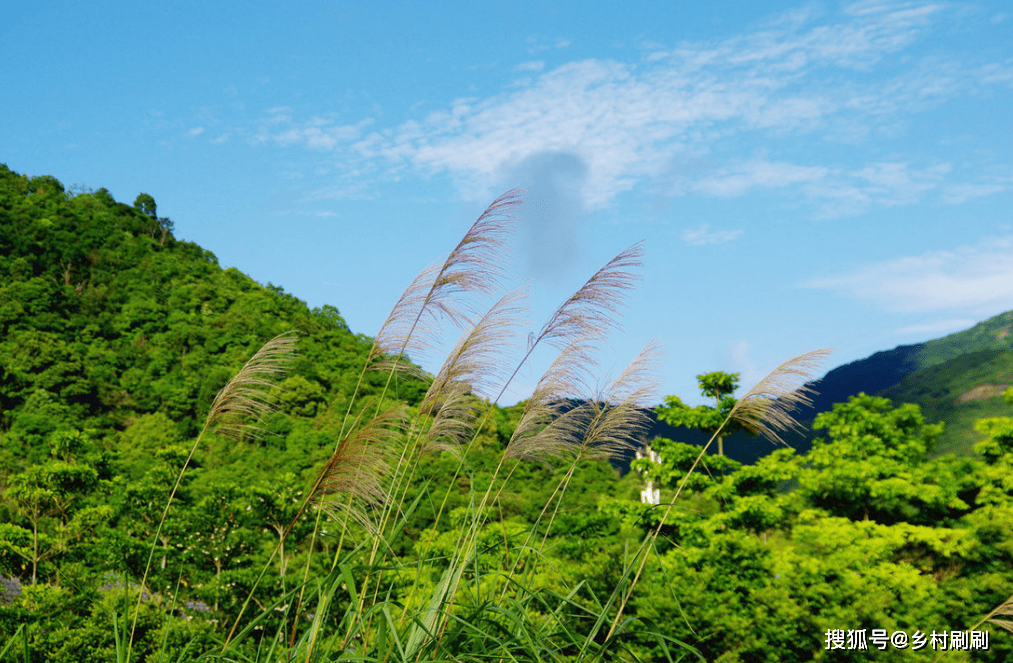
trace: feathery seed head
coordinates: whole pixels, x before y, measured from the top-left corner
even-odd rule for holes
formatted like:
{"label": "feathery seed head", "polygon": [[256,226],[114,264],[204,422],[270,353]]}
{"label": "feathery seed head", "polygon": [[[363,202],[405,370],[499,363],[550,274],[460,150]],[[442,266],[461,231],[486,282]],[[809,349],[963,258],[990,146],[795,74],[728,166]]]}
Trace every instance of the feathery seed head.
{"label": "feathery seed head", "polygon": [[535,339],[534,345],[543,340],[565,343],[590,331],[602,336],[619,326],[618,317],[623,306],[625,293],[631,289],[640,276],[629,270],[640,266],[643,253],[641,243],[637,243],[619,254],[592,276],[585,284],[557,309]]}
{"label": "feathery seed head", "polygon": [[384,354],[398,357],[406,353],[412,356],[430,351],[438,333],[441,320],[448,320],[458,326],[467,324],[472,312],[466,303],[462,303],[461,296],[487,295],[497,290],[503,277],[507,238],[515,223],[511,212],[521,204],[521,190],[514,189],[501,196],[488,207],[442,264],[428,267],[412,282],[399,299],[376,337],[370,356],[370,361]]}
{"label": "feathery seed head", "polygon": [[[333,515],[338,511],[345,510],[358,522],[368,529],[373,529],[364,507],[381,505],[387,497],[381,481],[387,473],[394,443],[403,433],[408,421],[407,405],[400,403],[379,414],[354,434],[343,439],[321,473],[321,479],[310,498]],[[353,501],[337,500],[324,500],[328,495],[343,494],[353,497]]]}
{"label": "feathery seed head", "polygon": [[502,376],[501,351],[512,344],[516,329],[522,322],[523,307],[520,303],[526,296],[526,288],[522,287],[502,296],[459,340],[434,379],[420,406],[420,413],[433,419],[422,451],[452,447],[469,437],[472,431],[477,404],[472,392],[483,393]]}
{"label": "feathery seed head", "polygon": [[785,444],[779,434],[788,430],[798,430],[802,427],[794,418],[792,414],[798,406],[811,406],[812,402],[810,395],[815,393],[806,383],[813,379],[813,375],[822,365],[827,356],[832,352],[832,348],[823,348],[794,357],[782,363],[751,389],[738,401],[729,414],[729,418],[736,420],[751,432],[764,435],[773,441]]}
{"label": "feathery seed head", "polygon": [[212,403],[205,424],[206,429],[215,428],[218,433],[239,440],[247,433],[257,436],[263,435],[264,431],[258,425],[264,414],[274,410],[274,401],[270,390],[275,386],[273,381],[284,375],[295,353],[297,332],[291,331],[277,336],[264,344],[244,366],[218,393]]}
{"label": "feathery seed head", "polygon": [[[531,459],[546,463],[548,459],[574,455],[581,459],[616,458],[635,445],[650,424],[646,408],[655,396],[657,385],[656,371],[659,363],[660,347],[654,340],[644,348],[616,380],[592,393],[576,391],[586,385],[574,371],[575,363],[585,361],[588,349],[586,341],[579,339],[568,345],[540,382],[521,419],[506,451],[508,457]],[[558,389],[574,390],[568,393]]]}

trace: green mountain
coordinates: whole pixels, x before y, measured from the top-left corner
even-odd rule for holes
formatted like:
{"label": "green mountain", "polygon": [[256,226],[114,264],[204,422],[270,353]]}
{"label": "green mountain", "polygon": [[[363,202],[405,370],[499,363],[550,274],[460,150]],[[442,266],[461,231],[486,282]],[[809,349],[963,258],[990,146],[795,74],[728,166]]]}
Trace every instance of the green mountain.
{"label": "green mountain", "polygon": [[[985,436],[973,430],[974,420],[987,417],[1009,416],[1009,407],[1002,399],[1002,393],[1013,381],[1013,350],[989,349],[969,352],[920,370],[880,393],[896,403],[917,403],[929,421],[946,423],[946,429],[937,443],[936,453],[970,454],[972,446]],[[1000,317],[1010,316],[1007,312]]]}
{"label": "green mountain", "polygon": [[[371,346],[371,339],[352,333],[334,307],[312,309],[277,286],[262,286],[236,269],[222,269],[212,252],[174,237],[171,220],[159,217],[153,197],[142,193],[132,206],[118,202],[104,189],[70,196],[55,177],[22,177],[0,164],[0,450],[0,473],[15,472],[42,461],[50,453],[44,439],[58,429],[87,431],[87,451],[108,475],[141,476],[151,463],[153,453],[195,436],[215,394],[264,342],[285,331],[299,332],[299,355],[285,382],[280,406],[265,422],[272,435],[239,452],[217,439],[199,459],[205,475],[199,480],[269,480],[290,471],[300,475],[309,467],[323,462],[333,447],[357,377]],[[383,377],[367,372],[359,401],[362,408],[383,389]],[[393,387],[395,396],[417,403],[425,384],[398,380]]]}
{"label": "green mountain", "polygon": [[[1009,415],[1009,407],[1000,399],[1003,389],[1013,383],[1011,368],[1013,364],[1013,311],[1008,311],[981,322],[968,329],[919,344],[903,345],[836,368],[810,386],[819,393],[814,399],[814,408],[799,414],[808,426],[817,413],[830,411],[835,403],[845,403],[848,398],[861,392],[890,398],[895,404],[914,403],[919,405],[928,422],[945,422],[946,430],[937,442],[936,454],[953,453],[962,456],[972,454],[971,447],[983,437],[971,427],[977,418]],[[816,434],[808,429],[804,435],[793,437],[789,442],[801,451],[808,451]]]}

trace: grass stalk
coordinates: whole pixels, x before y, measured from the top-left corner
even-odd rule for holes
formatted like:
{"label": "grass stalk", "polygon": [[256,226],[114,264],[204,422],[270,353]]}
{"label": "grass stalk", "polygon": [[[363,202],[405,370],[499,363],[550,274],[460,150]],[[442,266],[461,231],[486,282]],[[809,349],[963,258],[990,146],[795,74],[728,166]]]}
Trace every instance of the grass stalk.
{"label": "grass stalk", "polygon": [[269,394],[274,385],[272,380],[283,376],[295,350],[296,333],[290,331],[279,335],[264,344],[232,379],[216,394],[202,428],[179,471],[159,521],[151,544],[134,611],[127,646],[125,660],[129,663],[141,602],[157,544],[171,505],[187,469],[206,433],[212,430],[240,441],[246,434],[258,435],[263,433],[258,424],[265,413],[273,409]]}

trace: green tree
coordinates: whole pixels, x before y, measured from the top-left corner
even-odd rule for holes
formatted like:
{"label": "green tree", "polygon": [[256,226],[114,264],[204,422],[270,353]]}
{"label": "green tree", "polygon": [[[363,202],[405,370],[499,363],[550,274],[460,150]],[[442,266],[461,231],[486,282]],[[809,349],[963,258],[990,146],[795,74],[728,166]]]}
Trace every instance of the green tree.
{"label": "green tree", "polygon": [[[676,396],[666,396],[664,405],[655,408],[658,418],[671,426],[691,428],[700,430],[711,435],[720,428],[737,402],[733,395],[738,386],[739,380],[739,373],[710,372],[696,376],[702,395],[714,399],[715,406],[703,405],[691,408]],[[723,437],[740,432],[748,432],[739,422],[729,421],[722,432],[717,438],[718,455],[724,456]]]}
{"label": "green tree", "polygon": [[252,524],[266,526],[271,530],[278,539],[279,559],[279,572],[283,585],[288,561],[284,541],[286,536],[298,542],[311,526],[311,520],[303,516],[293,526],[293,531],[286,533],[286,529],[298,512],[303,492],[295,474],[287,473],[270,487],[254,486],[247,491],[246,497],[251,508],[249,516]]}
{"label": "green tree", "polygon": [[248,502],[243,499],[241,490],[234,483],[212,487],[211,494],[199,501],[193,507],[180,511],[188,533],[185,539],[185,553],[191,568],[202,575],[209,571],[213,572],[212,590],[209,597],[214,601],[213,609],[217,611],[227,585],[223,576],[226,570],[235,571],[241,559],[246,558],[254,548],[257,539]]}
{"label": "green tree", "polygon": [[921,507],[968,508],[938,476],[929,476],[922,465],[943,428],[942,424],[927,424],[917,405],[906,404],[894,409],[889,399],[862,394],[849,398],[848,404],[835,404],[833,411],[817,416],[813,428],[827,430],[829,439],[817,438],[799,478],[801,492],[810,502],[836,516],[889,523],[918,519]]}

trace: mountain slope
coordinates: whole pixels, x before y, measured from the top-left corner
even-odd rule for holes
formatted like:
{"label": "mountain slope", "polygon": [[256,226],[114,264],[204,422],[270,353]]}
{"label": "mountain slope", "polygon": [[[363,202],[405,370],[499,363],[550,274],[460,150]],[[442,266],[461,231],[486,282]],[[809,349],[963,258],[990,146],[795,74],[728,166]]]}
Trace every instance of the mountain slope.
{"label": "mountain slope", "polygon": [[807,424],[806,433],[785,439],[800,451],[807,451],[816,435],[809,427],[817,414],[832,410],[834,404],[846,402],[848,398],[861,392],[888,397],[897,405],[907,402],[919,404],[929,422],[945,422],[948,427],[938,443],[937,453],[970,454],[972,445],[982,437],[971,428],[975,419],[988,416],[1006,416],[1010,411],[1000,398],[1000,385],[1013,383],[1009,354],[1013,347],[1013,310],[980,322],[968,329],[922,343],[899,346],[835,368],[809,385],[817,392],[812,410],[798,412],[799,419]]}
{"label": "mountain slope", "polygon": [[[285,398],[266,424],[276,435],[240,453],[222,441],[213,442],[199,460],[206,469],[234,466],[237,476],[297,472],[322,460],[331,449],[372,340],[352,333],[334,307],[312,308],[279,288],[262,286],[236,269],[222,270],[212,252],[173,237],[171,221],[158,217],[154,199],[142,193],[132,207],[118,202],[104,189],[70,196],[55,177],[23,177],[0,164],[0,475],[29,466],[48,456],[47,437],[57,429],[87,432],[90,453],[106,456],[113,465],[109,472],[137,476],[156,452],[194,436],[216,392],[266,340],[288,330],[300,330],[299,355],[285,383]],[[382,391],[381,376],[368,373],[358,402],[363,405]],[[414,403],[421,395],[421,383],[395,381],[393,393]]]}

